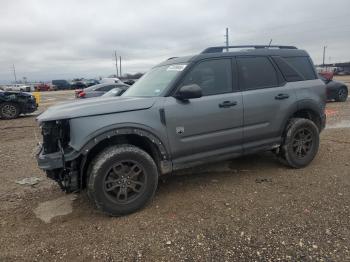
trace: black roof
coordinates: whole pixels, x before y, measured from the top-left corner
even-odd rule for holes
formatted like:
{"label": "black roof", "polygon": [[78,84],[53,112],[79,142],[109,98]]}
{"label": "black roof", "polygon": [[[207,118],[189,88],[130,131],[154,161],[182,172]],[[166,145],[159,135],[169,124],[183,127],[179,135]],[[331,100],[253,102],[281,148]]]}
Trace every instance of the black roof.
{"label": "black roof", "polygon": [[191,56],[179,57],[173,57],[157,65],[158,66],[174,64],[194,62],[203,59],[207,58],[220,57],[235,56],[268,55],[289,56],[287,57],[296,56],[309,56],[305,50],[298,49],[293,46],[281,46],[250,45],[246,45],[242,46],[228,46],[229,51],[226,53],[227,46],[209,47],[199,54]]}

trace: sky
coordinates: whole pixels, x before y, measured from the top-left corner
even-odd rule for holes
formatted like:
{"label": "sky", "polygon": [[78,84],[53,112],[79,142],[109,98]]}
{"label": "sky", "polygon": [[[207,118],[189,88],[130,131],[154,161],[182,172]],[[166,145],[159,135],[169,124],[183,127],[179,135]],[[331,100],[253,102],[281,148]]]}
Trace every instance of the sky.
{"label": "sky", "polygon": [[53,79],[92,78],[116,73],[114,57],[115,49],[122,58],[123,71],[128,73],[145,72],[158,63],[170,57],[197,54],[207,47],[224,45],[225,28],[229,27],[229,41],[231,45],[252,44],[268,44],[271,38],[273,44],[294,45],[309,52],[316,65],[322,62],[323,46],[327,46],[326,53],[326,63],[350,61],[350,0],[263,0],[190,0],[142,0],[58,0],[0,0],[0,83],[8,83],[14,80],[12,67],[14,63],[18,79],[25,77],[30,81],[48,81]]}

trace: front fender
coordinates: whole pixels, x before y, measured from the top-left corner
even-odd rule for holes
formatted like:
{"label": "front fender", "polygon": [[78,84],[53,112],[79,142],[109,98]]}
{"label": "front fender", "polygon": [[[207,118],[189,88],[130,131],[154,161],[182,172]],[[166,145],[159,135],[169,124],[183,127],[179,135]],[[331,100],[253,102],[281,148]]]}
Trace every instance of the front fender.
{"label": "front fender", "polygon": [[148,127],[130,123],[129,126],[113,125],[108,126],[98,130],[89,136],[88,140],[80,150],[80,152],[84,155],[88,154],[91,149],[96,145],[103,140],[111,138],[117,136],[122,135],[126,135],[130,134],[137,135],[141,137],[146,137],[151,142],[158,148],[162,158],[162,160],[168,160],[170,157],[165,145],[158,136],[154,134],[155,132]]}

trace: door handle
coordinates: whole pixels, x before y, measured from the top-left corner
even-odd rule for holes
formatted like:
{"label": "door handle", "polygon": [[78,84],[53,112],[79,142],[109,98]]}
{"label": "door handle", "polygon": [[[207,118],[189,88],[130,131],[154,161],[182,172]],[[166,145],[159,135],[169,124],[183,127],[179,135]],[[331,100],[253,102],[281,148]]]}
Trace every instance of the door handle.
{"label": "door handle", "polygon": [[237,102],[235,101],[225,101],[219,104],[220,109],[221,108],[226,108],[231,107],[237,105]]}
{"label": "door handle", "polygon": [[289,95],[287,94],[277,94],[279,95],[275,96],[275,99],[278,100],[288,99],[289,97]]}

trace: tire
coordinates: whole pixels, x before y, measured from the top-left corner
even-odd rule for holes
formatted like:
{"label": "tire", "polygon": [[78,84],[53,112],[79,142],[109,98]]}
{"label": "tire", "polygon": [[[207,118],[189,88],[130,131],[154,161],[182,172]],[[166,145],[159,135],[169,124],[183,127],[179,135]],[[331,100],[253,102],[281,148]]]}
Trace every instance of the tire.
{"label": "tire", "polygon": [[18,104],[9,102],[5,102],[0,104],[0,118],[5,119],[14,119],[18,117],[20,113],[20,108]]}
{"label": "tire", "polygon": [[280,156],[285,164],[293,168],[301,168],[306,166],[313,160],[316,155],[318,151],[319,145],[319,130],[315,124],[311,120],[302,118],[292,118],[289,122],[285,131],[281,148]]}
{"label": "tire", "polygon": [[151,156],[141,149],[132,145],[125,144],[110,147],[101,152],[91,163],[91,170],[88,179],[87,187],[89,198],[94,201],[98,209],[112,216],[119,216],[132,213],[144,207],[153,197],[158,184],[158,172],[157,167]]}
{"label": "tire", "polygon": [[340,88],[339,89],[337,93],[337,95],[335,99],[338,102],[345,102],[347,99],[348,95],[348,91],[347,87],[344,87],[344,86]]}

